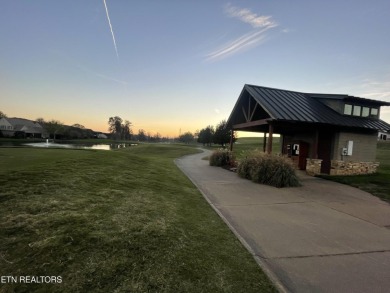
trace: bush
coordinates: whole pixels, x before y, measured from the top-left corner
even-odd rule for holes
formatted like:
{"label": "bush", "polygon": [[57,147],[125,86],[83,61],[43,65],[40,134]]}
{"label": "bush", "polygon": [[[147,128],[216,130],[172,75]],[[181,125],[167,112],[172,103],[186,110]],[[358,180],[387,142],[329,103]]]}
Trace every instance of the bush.
{"label": "bush", "polygon": [[252,157],[248,158],[246,158],[242,160],[241,161],[238,165],[237,168],[237,174],[241,177],[247,179],[251,179],[251,167],[256,164],[255,163],[256,159]]}
{"label": "bush", "polygon": [[240,162],[237,168],[237,172],[240,177],[252,180],[253,182],[271,185],[277,187],[287,187],[300,186],[300,184],[294,168],[290,160],[287,158],[280,156],[270,155],[257,151],[251,153],[244,159]]}
{"label": "bush", "polygon": [[216,166],[220,167],[231,166],[231,167],[235,166],[235,161],[232,152],[227,150],[217,150],[212,153],[209,159],[209,162],[210,166]]}

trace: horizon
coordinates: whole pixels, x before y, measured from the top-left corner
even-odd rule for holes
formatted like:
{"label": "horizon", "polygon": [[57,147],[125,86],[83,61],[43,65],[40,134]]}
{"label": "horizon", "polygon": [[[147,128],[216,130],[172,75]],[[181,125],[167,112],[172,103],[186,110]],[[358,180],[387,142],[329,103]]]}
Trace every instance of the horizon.
{"label": "horizon", "polygon": [[[6,115],[33,120],[41,117],[47,120],[56,119],[67,125],[80,124],[92,130],[108,133],[108,117],[118,116],[131,122],[134,135],[140,129],[167,137],[176,137],[180,133],[193,132],[228,119],[245,83],[307,93],[345,94],[365,98],[390,102],[390,57],[388,31],[390,24],[390,3],[384,0],[344,2],[336,1],[317,2],[302,0],[292,3],[248,1],[201,1],[127,2],[107,0],[86,2],[50,1],[29,2],[16,0],[0,3],[1,58],[0,81],[1,109]],[[380,118],[390,124],[390,107],[382,107]]]}

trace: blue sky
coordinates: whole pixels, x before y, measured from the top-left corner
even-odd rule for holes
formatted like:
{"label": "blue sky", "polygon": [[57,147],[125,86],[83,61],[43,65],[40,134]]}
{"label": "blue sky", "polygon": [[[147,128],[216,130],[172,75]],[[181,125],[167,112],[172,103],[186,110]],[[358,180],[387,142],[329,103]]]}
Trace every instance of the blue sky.
{"label": "blue sky", "polygon": [[[111,30],[103,0],[64,1],[36,0],[32,1],[0,0],[0,81],[1,111],[15,117],[56,119],[68,124],[78,123],[95,130],[106,131],[108,118],[116,115],[131,121],[136,134],[141,127],[152,134],[159,133],[164,136],[174,136],[187,131],[193,132],[210,124],[214,125],[223,119],[227,119],[245,83],[305,92],[348,94],[366,98],[390,101],[390,1],[375,0],[371,1],[262,0],[254,1],[154,1],[106,0]],[[381,118],[390,123],[390,107],[383,107]]]}

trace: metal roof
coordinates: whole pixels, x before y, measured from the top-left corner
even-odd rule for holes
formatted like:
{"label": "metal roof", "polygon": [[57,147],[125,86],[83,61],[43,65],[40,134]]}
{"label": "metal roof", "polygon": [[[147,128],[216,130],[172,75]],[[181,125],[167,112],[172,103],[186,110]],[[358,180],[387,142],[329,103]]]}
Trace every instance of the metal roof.
{"label": "metal roof", "polygon": [[[327,94],[310,94],[292,91],[271,88],[246,84],[240,96],[239,100],[245,91],[249,93],[268,114],[272,120],[281,121],[302,122],[328,124],[338,126],[362,128],[376,130],[390,130],[390,125],[379,119],[374,118],[350,116],[341,114],[319,101],[319,99],[326,98]],[[327,96],[331,99],[342,99],[349,100],[352,98],[357,101],[372,102],[377,106],[381,105],[390,107],[390,103],[375,100],[371,100],[343,95],[331,94]],[[227,123],[229,123],[235,111],[234,109]]]}
{"label": "metal roof", "polygon": [[381,101],[377,100],[370,99],[358,97],[342,94],[316,94],[310,93],[306,95],[308,95],[313,98],[326,99],[345,100],[345,101],[352,102],[359,104],[370,104],[378,106],[390,106],[390,102]]}

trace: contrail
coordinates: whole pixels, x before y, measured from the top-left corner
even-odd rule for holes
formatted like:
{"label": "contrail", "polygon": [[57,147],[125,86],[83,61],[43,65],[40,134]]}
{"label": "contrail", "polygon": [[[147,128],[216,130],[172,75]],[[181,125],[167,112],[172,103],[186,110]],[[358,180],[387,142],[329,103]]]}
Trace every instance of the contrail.
{"label": "contrail", "polygon": [[111,23],[106,2],[107,1],[103,0],[105,8],[108,21],[112,36],[115,49],[118,60],[119,60],[119,57],[116,43],[114,34]]}

